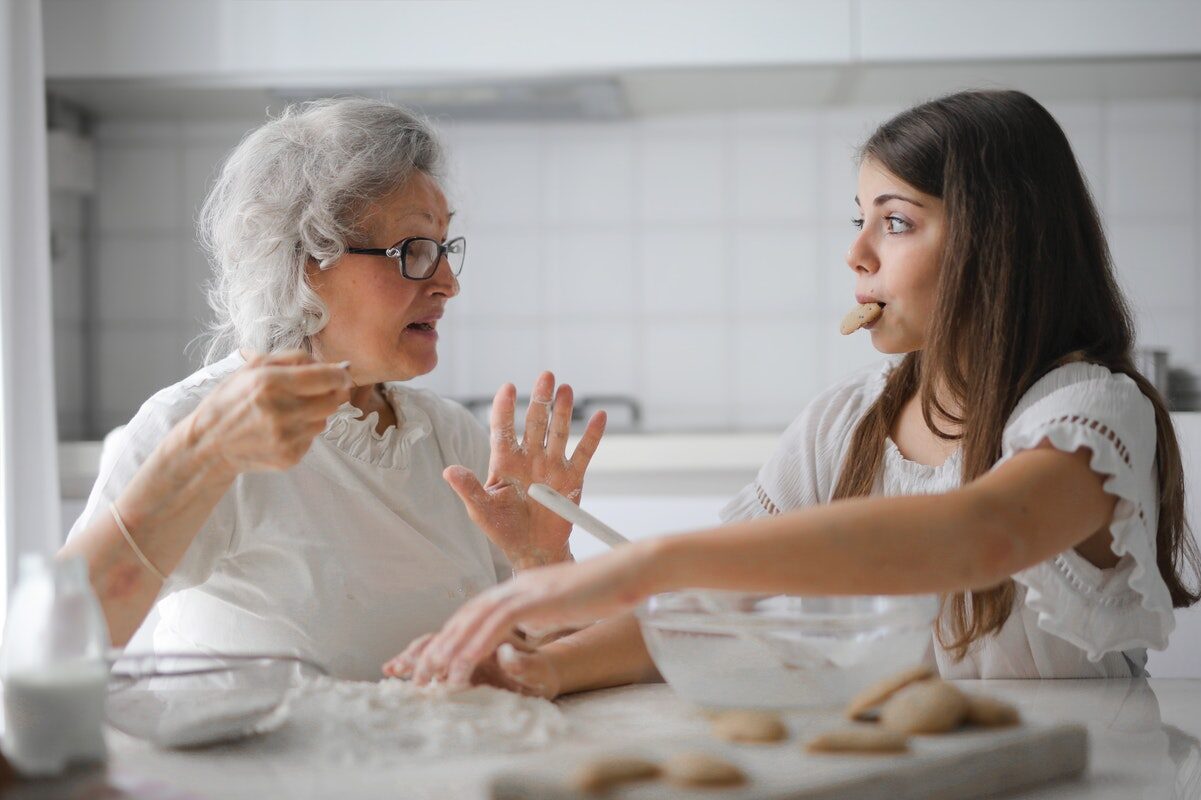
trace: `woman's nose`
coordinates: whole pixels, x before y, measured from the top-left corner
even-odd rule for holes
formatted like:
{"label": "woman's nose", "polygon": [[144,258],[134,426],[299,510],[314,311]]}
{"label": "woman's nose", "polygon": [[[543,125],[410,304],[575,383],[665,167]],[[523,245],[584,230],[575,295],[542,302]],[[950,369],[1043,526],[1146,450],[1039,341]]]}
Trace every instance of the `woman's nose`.
{"label": "woman's nose", "polygon": [[456,275],[454,275],[447,257],[444,255],[439,261],[434,274],[428,281],[429,287],[431,292],[443,294],[449,297],[455,297],[460,291],[460,285]]}
{"label": "woman's nose", "polygon": [[855,272],[874,273],[879,268],[879,263],[873,250],[865,240],[866,231],[861,233],[854,239],[845,255],[846,264]]}

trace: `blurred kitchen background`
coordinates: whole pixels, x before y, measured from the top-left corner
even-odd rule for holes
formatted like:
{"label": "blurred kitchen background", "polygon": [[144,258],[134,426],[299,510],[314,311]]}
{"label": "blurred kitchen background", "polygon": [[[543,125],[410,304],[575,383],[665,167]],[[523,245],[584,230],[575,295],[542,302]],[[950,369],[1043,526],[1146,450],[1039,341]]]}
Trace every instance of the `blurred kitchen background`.
{"label": "blurred kitchen background", "polygon": [[[1101,208],[1120,277],[1134,307],[1145,361],[1179,412],[1199,407],[1194,378],[1201,364],[1201,2],[1157,0],[909,0],[612,0],[601,2],[502,1],[43,0],[56,396],[66,528],[92,485],[102,436],[127,421],[148,396],[199,367],[208,312],[203,289],[209,270],[196,242],[195,214],[223,158],[244,134],[293,101],[345,92],[391,99],[433,116],[449,145],[455,229],[469,240],[462,292],[441,326],[441,366],[418,383],[470,404],[487,398],[506,380],[525,388],[546,367],[614,416],[614,433],[599,455],[585,504],[633,536],[716,522],[716,511],[769,454],[775,437],[820,389],[879,357],[867,336],[840,337],[836,323],[854,301],[844,253],[851,242],[856,148],[879,122],[915,102],[962,88],[1012,86],[1043,100],[1064,126]],[[1181,414],[1179,423],[1201,453],[1201,415]]]}
{"label": "blurred kitchen background", "polygon": [[[1141,346],[1167,350],[1173,366],[1194,370],[1200,353],[1201,23],[1196,3],[1129,2],[887,3],[845,0],[657,3],[285,2],[46,0],[45,11],[59,437],[92,440],[128,420],[148,395],[197,368],[203,350],[187,346],[204,331],[206,262],[196,243],[195,214],[223,158],[246,132],[293,100],[343,92],[391,98],[434,116],[449,145],[457,231],[470,241],[462,291],[444,321],[440,368],[420,382],[456,399],[488,398],[505,380],[527,387],[539,370],[550,368],[584,395],[623,395],[641,406],[644,431],[777,431],[821,388],[878,357],[866,336],[841,337],[836,323],[852,303],[852,275],[842,260],[852,233],[855,148],[879,122],[914,102],[963,87],[1016,86],[1045,101],[1066,129],[1104,215],[1119,272],[1137,313]],[[1036,35],[1035,24],[1054,28],[1057,19],[1078,27],[1070,43]],[[1178,26],[1169,14],[1131,31],[1154,7],[1181,8]],[[574,31],[594,25],[592,46],[566,49]],[[551,50],[540,57],[496,44],[497,37]],[[612,408],[616,428],[634,423],[624,405]],[[1003,25],[1005,11],[1031,25]],[[1191,38],[1171,34],[1193,22]]]}

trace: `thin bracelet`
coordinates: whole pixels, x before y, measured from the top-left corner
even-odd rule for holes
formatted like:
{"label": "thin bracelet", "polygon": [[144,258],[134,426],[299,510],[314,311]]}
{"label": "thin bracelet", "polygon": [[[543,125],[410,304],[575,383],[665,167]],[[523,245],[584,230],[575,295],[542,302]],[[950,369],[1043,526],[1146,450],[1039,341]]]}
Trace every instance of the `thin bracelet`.
{"label": "thin bracelet", "polygon": [[115,502],[109,502],[109,509],[117,525],[133,552],[142,564],[162,582],[165,583],[167,579],[150,561],[144,554],[135,542],[125,524],[117,509]]}

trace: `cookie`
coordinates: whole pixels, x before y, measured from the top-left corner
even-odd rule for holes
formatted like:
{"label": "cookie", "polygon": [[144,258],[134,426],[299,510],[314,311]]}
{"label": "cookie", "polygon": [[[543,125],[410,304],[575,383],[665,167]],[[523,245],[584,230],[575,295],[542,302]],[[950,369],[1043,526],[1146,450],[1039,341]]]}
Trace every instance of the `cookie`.
{"label": "cookie", "polygon": [[875,726],[856,726],[843,728],[825,732],[806,743],[806,751],[813,753],[845,753],[892,754],[909,751],[908,738],[900,733]]}
{"label": "cookie", "polygon": [[658,777],[660,771],[658,765],[648,760],[635,757],[614,756],[595,759],[580,765],[572,776],[571,785],[579,791],[590,793],[600,793],[622,783],[646,780]]}
{"label": "cookie", "polygon": [[866,303],[857,306],[846,315],[841,322],[840,329],[842,335],[850,335],[865,325],[869,324],[880,317],[884,306],[879,303]]}
{"label": "cookie", "polygon": [[738,767],[723,759],[705,753],[695,752],[678,753],[669,759],[662,765],[662,775],[670,783],[680,786],[712,787],[741,785],[746,782],[746,776]]}
{"label": "cookie", "polygon": [[887,729],[906,734],[935,734],[948,732],[957,728],[965,721],[968,713],[968,697],[951,684],[938,680],[926,680],[914,683],[899,691],[884,704],[880,713],[880,723]]}
{"label": "cookie", "polygon": [[778,716],[769,712],[742,710],[731,710],[718,713],[714,718],[711,730],[716,737],[732,742],[757,743],[777,742],[787,738],[788,731]]}
{"label": "cookie", "polygon": [[912,683],[934,677],[936,673],[934,668],[928,665],[919,665],[890,677],[871,684],[852,698],[845,711],[847,718],[855,720],[864,720],[870,717],[869,713],[887,700],[898,691]]}
{"label": "cookie", "polygon": [[975,695],[968,695],[968,709],[966,722],[971,725],[983,727],[1004,727],[1020,724],[1021,720],[1018,710],[1013,706],[997,699]]}

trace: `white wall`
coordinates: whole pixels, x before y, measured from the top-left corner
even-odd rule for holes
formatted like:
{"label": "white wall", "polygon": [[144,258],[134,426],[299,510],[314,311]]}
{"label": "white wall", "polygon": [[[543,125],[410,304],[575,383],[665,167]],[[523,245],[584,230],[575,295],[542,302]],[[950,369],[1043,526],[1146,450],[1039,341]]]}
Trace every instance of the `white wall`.
{"label": "white wall", "polygon": [[[459,209],[469,246],[462,291],[445,320],[441,366],[421,382],[455,397],[489,395],[505,379],[527,386],[539,369],[552,367],[584,393],[626,393],[643,400],[649,429],[779,429],[821,388],[876,356],[866,337],[841,338],[836,324],[851,302],[852,279],[841,258],[852,236],[853,147],[897,108],[856,106],[847,108],[666,117],[609,123],[461,124],[446,127],[454,168],[452,201]],[[59,346],[62,363],[77,363],[89,345],[96,353],[93,385],[80,387],[102,429],[124,422],[152,391],[187,374],[194,363],[182,354],[207,312],[198,286],[208,271],[194,242],[193,217],[217,162],[256,120],[242,124],[106,123],[98,127],[91,308],[94,341]],[[1201,354],[1199,261],[1201,257],[1201,104],[1194,99],[1139,103],[1089,101],[1051,106],[1072,140],[1102,209],[1122,279],[1136,305],[1142,344],[1170,346],[1175,362],[1197,369]],[[72,303],[71,271],[57,271],[56,306]]]}

